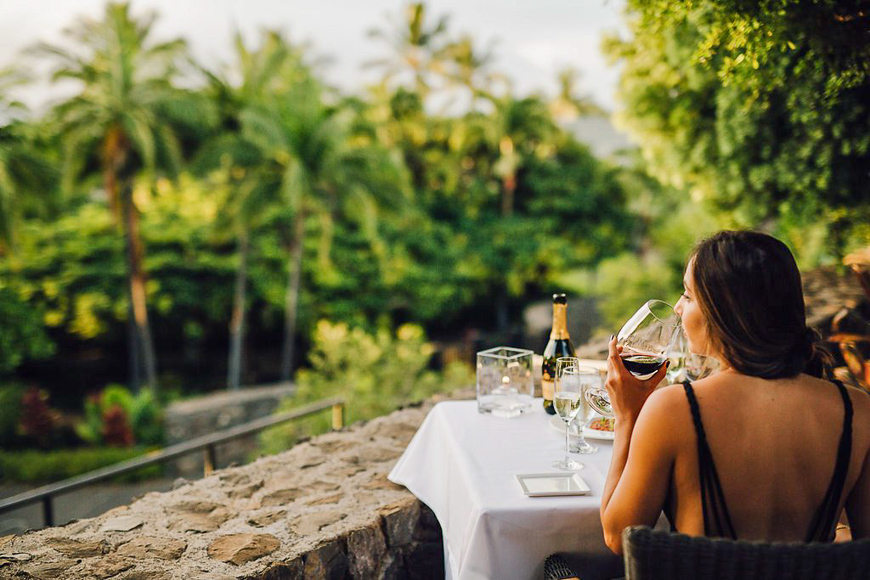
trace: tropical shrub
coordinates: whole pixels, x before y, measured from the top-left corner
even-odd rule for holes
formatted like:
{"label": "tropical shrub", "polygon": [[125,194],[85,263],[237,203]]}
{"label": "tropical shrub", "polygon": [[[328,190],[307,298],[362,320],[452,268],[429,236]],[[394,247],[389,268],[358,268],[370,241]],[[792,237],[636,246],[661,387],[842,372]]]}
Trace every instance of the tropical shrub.
{"label": "tropical shrub", "polygon": [[48,405],[49,396],[46,391],[31,386],[22,394],[20,418],[17,431],[32,444],[42,448],[48,447],[52,442],[60,415]]}
{"label": "tropical shrub", "polygon": [[85,400],[83,420],[76,425],[76,431],[81,439],[93,445],[105,444],[118,446],[147,445],[159,445],[163,442],[162,412],[152,393],[145,390],[136,395],[131,394],[129,390],[120,385],[110,385],[99,394],[90,396]]}
{"label": "tropical shrub", "polygon": [[[424,399],[438,392],[447,392],[472,385],[474,381],[470,368],[460,363],[451,364],[442,372],[431,371],[428,366],[435,348],[427,342],[421,326],[408,324],[400,326],[395,333],[383,328],[373,333],[341,323],[336,324],[321,319],[317,325],[309,358],[310,368],[301,370],[296,374],[297,394],[279,406],[279,412],[289,410],[303,404],[333,396],[344,397],[347,423],[374,418],[386,414],[407,403]],[[275,453],[288,448],[300,437],[321,432],[329,428],[329,418],[325,412],[322,416],[277,427],[264,432],[260,439],[266,452]]]}
{"label": "tropical shrub", "polygon": [[3,322],[0,326],[0,373],[7,373],[13,371],[26,359],[39,359],[47,357],[54,353],[55,346],[48,337],[43,324],[40,309],[35,308],[14,291],[0,282],[0,318]]}

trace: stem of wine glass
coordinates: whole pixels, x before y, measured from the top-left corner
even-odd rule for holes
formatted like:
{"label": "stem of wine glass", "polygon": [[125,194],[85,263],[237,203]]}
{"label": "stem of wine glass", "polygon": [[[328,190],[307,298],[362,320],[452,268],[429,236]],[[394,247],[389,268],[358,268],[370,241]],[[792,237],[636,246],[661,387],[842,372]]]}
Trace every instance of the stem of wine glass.
{"label": "stem of wine glass", "polygon": [[565,431],[566,435],[565,440],[566,441],[565,446],[565,463],[567,466],[570,462],[569,447],[570,425],[571,419],[566,419],[566,427]]}

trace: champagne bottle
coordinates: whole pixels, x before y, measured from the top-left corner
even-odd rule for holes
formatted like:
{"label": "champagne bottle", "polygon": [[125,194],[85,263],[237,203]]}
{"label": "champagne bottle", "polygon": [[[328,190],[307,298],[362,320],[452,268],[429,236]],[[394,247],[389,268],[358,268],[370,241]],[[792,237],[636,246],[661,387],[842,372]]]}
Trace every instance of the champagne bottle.
{"label": "champagne bottle", "polygon": [[556,411],[553,403],[556,360],[561,357],[576,356],[567,328],[567,300],[565,294],[553,294],[553,323],[549,340],[543,352],[542,381],[543,406],[546,413],[553,415]]}

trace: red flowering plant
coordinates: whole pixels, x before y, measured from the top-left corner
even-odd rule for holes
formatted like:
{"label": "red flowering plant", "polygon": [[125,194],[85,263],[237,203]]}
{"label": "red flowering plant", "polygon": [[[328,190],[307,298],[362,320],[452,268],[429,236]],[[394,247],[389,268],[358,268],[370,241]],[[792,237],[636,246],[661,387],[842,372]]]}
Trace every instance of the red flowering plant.
{"label": "red flowering plant", "polygon": [[20,417],[18,428],[19,434],[37,446],[43,448],[50,447],[60,417],[58,412],[50,408],[48,402],[49,396],[45,391],[31,386],[22,394]]}

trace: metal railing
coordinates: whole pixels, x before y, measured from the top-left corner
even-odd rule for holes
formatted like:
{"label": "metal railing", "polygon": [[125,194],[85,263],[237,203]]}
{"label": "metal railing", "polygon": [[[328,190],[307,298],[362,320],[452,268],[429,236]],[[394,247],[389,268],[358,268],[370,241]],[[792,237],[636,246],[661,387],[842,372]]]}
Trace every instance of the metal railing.
{"label": "metal railing", "polygon": [[241,425],[203,436],[100,469],[0,500],[0,514],[34,503],[42,501],[44,526],[52,526],[54,519],[52,498],[56,496],[152,465],[169,461],[200,450],[204,452],[204,476],[209,476],[216,466],[216,446],[232,440],[252,435],[270,427],[320,412],[332,408],[332,429],[341,429],[344,421],[344,400],[340,398],[330,398],[307,405],[291,411],[257,419]]}

